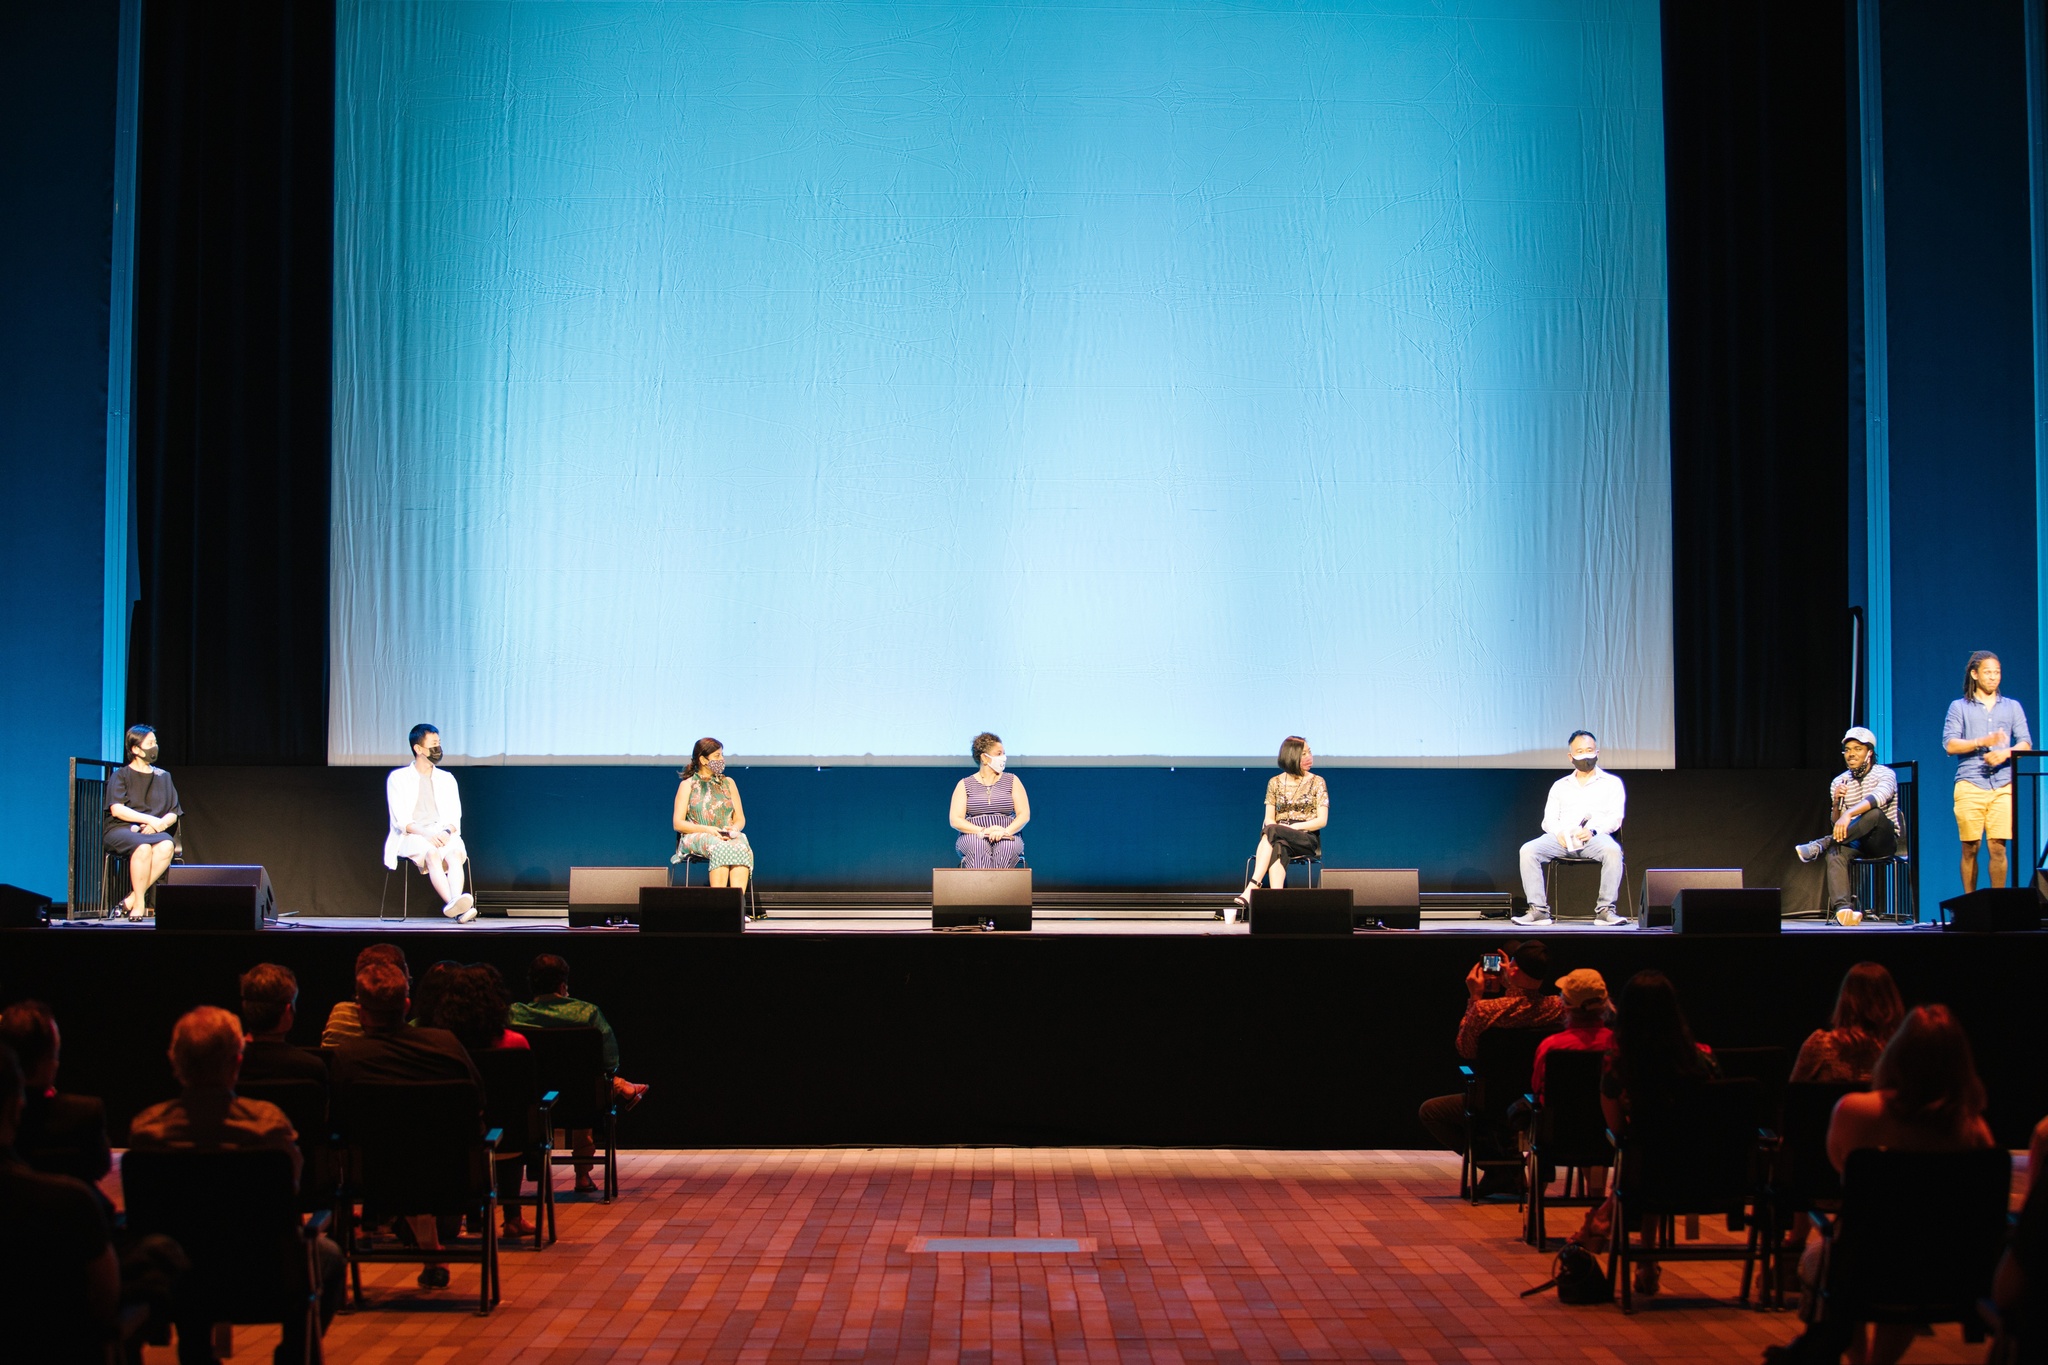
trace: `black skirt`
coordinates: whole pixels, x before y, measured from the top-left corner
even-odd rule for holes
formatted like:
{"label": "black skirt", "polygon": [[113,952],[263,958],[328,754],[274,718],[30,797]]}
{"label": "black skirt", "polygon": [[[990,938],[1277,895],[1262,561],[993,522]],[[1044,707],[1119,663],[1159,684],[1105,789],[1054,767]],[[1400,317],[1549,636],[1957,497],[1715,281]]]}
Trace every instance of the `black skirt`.
{"label": "black skirt", "polygon": [[152,844],[173,842],[173,835],[168,832],[140,833],[132,825],[124,824],[107,830],[103,838],[103,845],[107,851],[125,857],[133,854],[139,847]]}
{"label": "black skirt", "polygon": [[1320,859],[1320,831],[1304,831],[1278,824],[1269,824],[1264,827],[1264,835],[1271,844],[1291,858],[1303,858]]}

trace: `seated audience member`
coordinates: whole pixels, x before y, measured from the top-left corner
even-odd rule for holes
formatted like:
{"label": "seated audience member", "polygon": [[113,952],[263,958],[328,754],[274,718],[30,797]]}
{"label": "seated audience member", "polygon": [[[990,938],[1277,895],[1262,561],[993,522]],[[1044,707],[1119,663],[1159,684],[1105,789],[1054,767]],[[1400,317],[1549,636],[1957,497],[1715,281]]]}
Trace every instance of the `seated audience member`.
{"label": "seated audience member", "polygon": [[[569,965],[558,955],[544,954],[535,958],[529,969],[529,986],[534,999],[511,1006],[511,1023],[524,1027],[594,1027],[602,1037],[604,1065],[613,1072],[613,1092],[622,1112],[636,1106],[651,1087],[623,1080],[616,1075],[619,1053],[615,1034],[599,1006],[573,997],[569,994]],[[572,1150],[578,1159],[575,1186],[579,1193],[593,1193],[598,1188],[590,1174],[594,1161],[594,1132],[588,1128],[570,1130]]]}
{"label": "seated audience member", "polygon": [[245,1034],[239,1077],[245,1083],[306,1080],[326,1084],[326,1063],[317,1053],[292,1045],[287,1038],[296,1021],[297,979],[289,968],[264,962],[244,973],[240,979],[241,1018]]}
{"label": "seated audience member", "polygon": [[[1564,1028],[1540,1041],[1535,1056],[1531,1082],[1532,1094],[1542,1100],[1547,1057],[1559,1051],[1584,1051],[1606,1053],[1613,1048],[1614,1034],[1608,1024],[1609,1000],[1605,981],[1597,971],[1581,968],[1566,974],[1557,981],[1558,995],[1565,1009]],[[1587,1197],[1597,1199],[1603,1196],[1608,1171],[1604,1166],[1581,1168],[1581,1177]]]}
{"label": "seated audience member", "polygon": [[[1625,984],[1615,1012],[1614,1041],[1602,1079],[1602,1103],[1610,1131],[1619,1136],[1653,1127],[1677,1110],[1688,1089],[1711,1080],[1715,1074],[1710,1050],[1695,1041],[1672,982],[1660,971],[1646,970],[1635,973]],[[1611,1198],[1591,1211],[1573,1239],[1596,1252],[1604,1250],[1611,1233],[1613,1204]],[[1637,1263],[1634,1285],[1636,1293],[1656,1294],[1660,1286],[1661,1267],[1655,1262]],[[1647,1233],[1655,1215],[1644,1215]]]}
{"label": "seated audience member", "polygon": [[1863,961],[1852,966],[1841,983],[1828,1028],[1814,1030],[1800,1047],[1790,1078],[1793,1083],[1867,1083],[1881,1051],[1897,1029],[1905,1011],[1893,978],[1881,964]]}
{"label": "seated audience member", "polygon": [[[359,1036],[363,1033],[357,1002],[352,999],[339,1002],[333,1006],[323,1029],[321,1046],[332,1050],[344,1038]],[[391,965],[403,975],[409,995],[412,987],[411,974],[402,950],[394,944],[372,944],[359,952],[354,967],[358,976],[366,965],[375,962]]]}
{"label": "seated audience member", "polygon": [[471,1053],[504,1048],[531,1050],[526,1036],[510,1028],[511,1002],[501,974],[487,963],[456,967],[440,985],[439,998],[431,1013],[422,1009],[417,1022],[451,1031]]}
{"label": "seated audience member", "polygon": [[2027,1189],[2024,1204],[2009,1245],[1995,1273],[1992,1297],[2003,1320],[1998,1343],[1989,1359],[2004,1360],[1998,1351],[2005,1342],[2016,1338],[2018,1348],[2012,1365],[2041,1365],[2048,1357],[2048,1313],[2048,1117],[2034,1128],[2029,1148]]}
{"label": "seated audience member", "polygon": [[[330,1059],[330,1079],[337,1093],[357,1084],[397,1084],[462,1081],[474,1087],[482,1111],[482,1079],[462,1044],[453,1034],[434,1026],[408,1027],[405,1022],[410,1005],[408,980],[402,970],[385,961],[370,961],[357,971],[355,1003],[362,1033],[339,1040]],[[438,1225],[432,1215],[408,1218],[419,1247],[430,1251],[440,1248]],[[446,1265],[429,1261],[418,1278],[421,1288],[442,1288],[450,1282]]]}
{"label": "seated audience member", "polygon": [[92,1186],[111,1170],[111,1155],[103,1103],[98,1098],[60,1093],[56,1088],[62,1038],[52,1012],[40,1002],[23,1000],[0,1011],[0,1042],[12,1047],[25,1078],[25,1097],[14,1144],[19,1157],[33,1168],[53,1175],[69,1175]]}
{"label": "seated audience member", "polygon": [[[1455,1042],[1457,1054],[1468,1061],[1477,1058],[1480,1035],[1491,1029],[1554,1028],[1563,1017],[1564,1007],[1557,995],[1546,993],[1552,974],[1547,948],[1540,939],[1506,943],[1501,950],[1502,971],[1488,974],[1483,957],[1464,978],[1468,997]],[[1464,1151],[1463,1095],[1446,1095],[1425,1101],[1418,1113],[1419,1121],[1440,1147],[1453,1152]],[[1488,1182],[1511,1177],[1489,1171],[1482,1179],[1482,1191],[1489,1194]]]}
{"label": "seated audience member", "polygon": [[410,994],[409,1023],[441,1027],[436,1018],[443,995],[456,974],[462,970],[463,964],[451,959],[444,959],[435,962],[412,983]]}
{"label": "seated audience member", "polygon": [[[1909,1011],[1877,1060],[1870,1077],[1871,1090],[1847,1094],[1837,1103],[1827,1134],[1828,1159],[1840,1173],[1853,1152],[1872,1147],[1896,1151],[1955,1152],[1987,1149],[1995,1142],[1983,1116],[1986,1097],[1966,1034],[1944,1006],[1929,1004]],[[1788,1346],[1766,1348],[1765,1361],[1837,1361],[1845,1351],[1874,1365],[1887,1365],[1900,1359],[1917,1330],[1911,1324],[1876,1324],[1867,1345],[1858,1339],[1862,1327],[1815,1319],[1826,1245],[1816,1238],[1801,1256],[1802,1318],[1810,1324],[1806,1332]]]}
{"label": "seated audience member", "polygon": [[105,1365],[121,1288],[120,1270],[101,1207],[86,1184],[73,1178],[33,1171],[15,1155],[13,1146],[23,1103],[23,1073],[13,1049],[0,1043],[0,1358],[57,1365]]}
{"label": "seated audience member", "polygon": [[[202,1006],[179,1018],[171,1037],[170,1058],[181,1088],[180,1097],[143,1110],[130,1125],[129,1147],[137,1151],[178,1150],[205,1152],[233,1150],[277,1149],[289,1152],[296,1180],[300,1162],[297,1136],[284,1113],[269,1103],[235,1094],[245,1042],[236,1016],[216,1007]],[[323,1333],[340,1303],[344,1262],[338,1247],[323,1235],[316,1246],[321,1278],[321,1329]],[[212,1322],[177,1317],[179,1365],[213,1365]],[[293,1314],[284,1321],[281,1342],[273,1356],[278,1365],[305,1360],[304,1318]]]}

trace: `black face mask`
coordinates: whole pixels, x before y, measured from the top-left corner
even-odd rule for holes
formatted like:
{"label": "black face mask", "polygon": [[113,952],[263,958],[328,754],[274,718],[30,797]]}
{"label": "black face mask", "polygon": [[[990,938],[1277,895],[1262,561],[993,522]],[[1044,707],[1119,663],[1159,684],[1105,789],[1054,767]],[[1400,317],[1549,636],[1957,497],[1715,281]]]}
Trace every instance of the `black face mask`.
{"label": "black face mask", "polygon": [[138,748],[138,756],[146,763],[153,764],[159,755],[160,750],[158,745],[152,743],[146,747]]}
{"label": "black face mask", "polygon": [[425,756],[431,764],[439,765],[442,761],[443,753],[441,746],[437,745],[425,751]]}
{"label": "black face mask", "polygon": [[1591,772],[1598,764],[1598,755],[1581,758],[1574,758],[1572,762],[1575,769],[1580,772]]}

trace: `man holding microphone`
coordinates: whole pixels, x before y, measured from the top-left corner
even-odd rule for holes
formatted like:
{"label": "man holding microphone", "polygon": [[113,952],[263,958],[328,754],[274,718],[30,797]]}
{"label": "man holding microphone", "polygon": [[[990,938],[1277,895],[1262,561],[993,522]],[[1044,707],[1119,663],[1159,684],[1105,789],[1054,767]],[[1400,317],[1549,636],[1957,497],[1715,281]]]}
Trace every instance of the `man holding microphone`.
{"label": "man holding microphone", "polygon": [[1625,812],[1625,791],[1623,781],[1599,767],[1598,738],[1584,729],[1573,732],[1567,744],[1574,771],[1555,782],[1546,801],[1542,836],[1523,845],[1518,858],[1528,909],[1511,922],[1528,928],[1552,924],[1544,881],[1544,865],[1561,857],[1592,858],[1602,865],[1594,926],[1619,927],[1629,923],[1615,912],[1615,904],[1624,873],[1623,849],[1611,836],[1622,825]]}

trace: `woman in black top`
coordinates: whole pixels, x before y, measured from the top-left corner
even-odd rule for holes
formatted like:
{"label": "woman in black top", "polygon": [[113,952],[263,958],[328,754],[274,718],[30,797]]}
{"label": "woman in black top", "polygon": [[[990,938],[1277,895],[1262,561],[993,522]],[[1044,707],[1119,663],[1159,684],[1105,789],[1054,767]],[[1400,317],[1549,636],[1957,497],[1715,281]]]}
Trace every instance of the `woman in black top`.
{"label": "woman in black top", "polygon": [[183,814],[170,774],[151,765],[160,751],[153,727],[138,724],[127,731],[126,740],[130,763],[109,773],[105,789],[106,813],[103,842],[107,851],[128,860],[131,890],[123,903],[129,919],[142,919],[146,916],[145,893],[170,866],[175,847],[173,836],[165,832]]}

